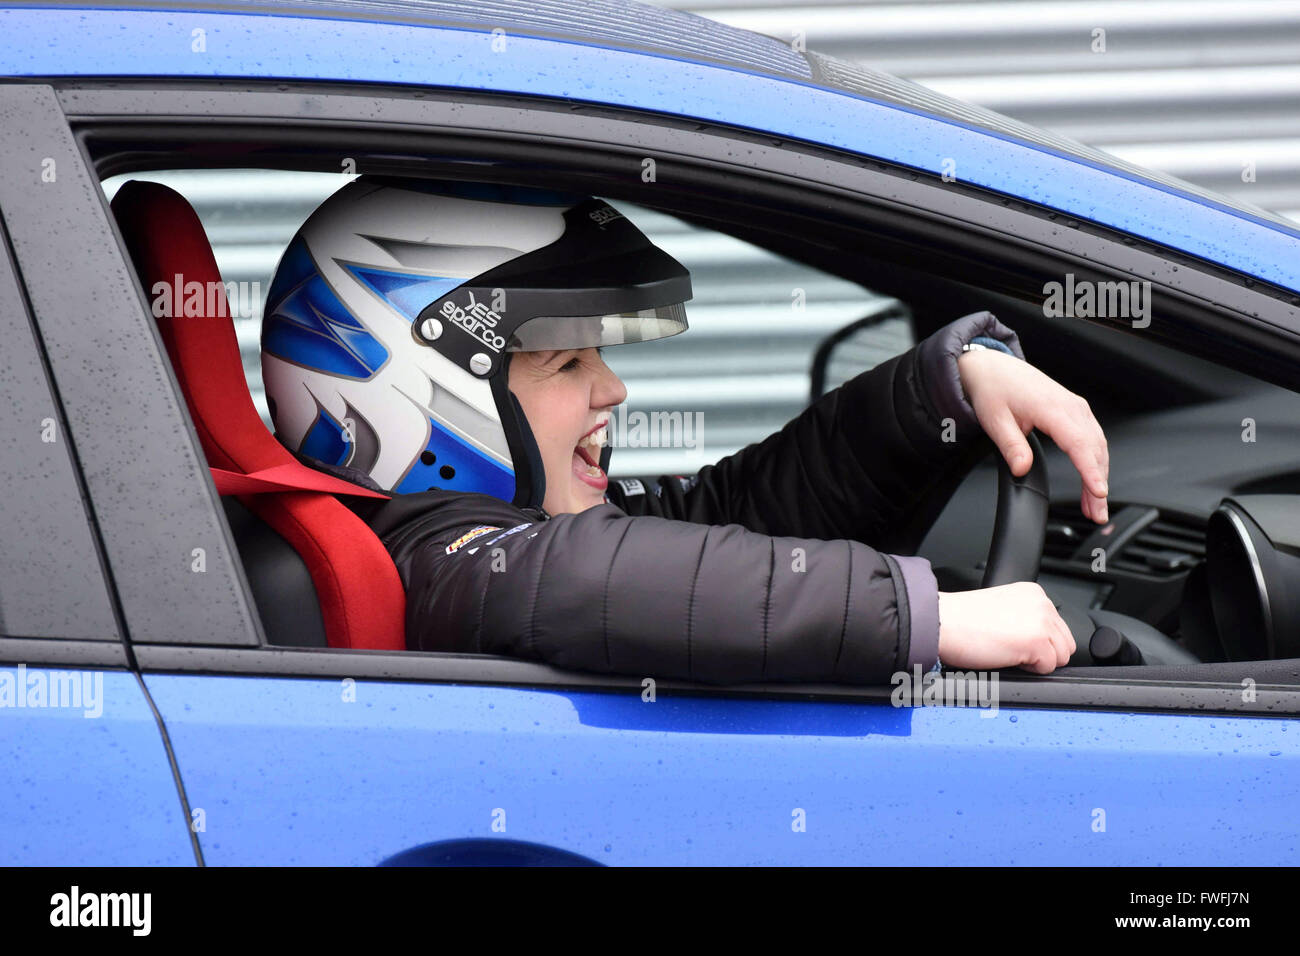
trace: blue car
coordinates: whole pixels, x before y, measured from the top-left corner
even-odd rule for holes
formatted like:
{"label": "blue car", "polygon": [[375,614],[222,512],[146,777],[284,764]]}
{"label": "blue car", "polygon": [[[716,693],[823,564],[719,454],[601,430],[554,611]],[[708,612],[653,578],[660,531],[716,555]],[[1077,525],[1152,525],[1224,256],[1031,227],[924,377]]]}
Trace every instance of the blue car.
{"label": "blue car", "polygon": [[[0,862],[11,865],[868,864],[1286,864],[1300,856],[1300,397],[1300,230],[1292,223],[889,76],[685,14],[615,0],[464,3],[424,0],[0,3],[0,342],[0,475],[0,770]],[[1092,403],[1111,443],[1110,523],[1096,527],[1078,512],[1079,480],[1064,455],[1047,448],[1026,480],[1013,480],[989,458],[933,494],[889,548],[927,557],[953,589],[999,574],[1039,582],[1060,605],[1081,650],[1054,674],[898,675],[890,686],[713,685],[568,672],[519,659],[409,651],[392,640],[392,562],[327,493],[301,491],[320,520],[290,539],[260,521],[243,477],[204,455],[209,442],[271,442],[256,413],[228,317],[212,316],[213,352],[179,357],[151,314],[146,259],[212,254],[185,207],[123,212],[105,184],[165,172],[244,176],[241,202],[263,212],[288,201],[279,175],[382,173],[579,191],[649,210],[902,304],[909,341],[983,308],[1017,331],[1032,362]],[[898,312],[878,309],[815,327],[811,398],[858,369]],[[765,335],[810,334],[817,317],[786,304]],[[324,581],[320,568],[358,554],[348,582]]]}

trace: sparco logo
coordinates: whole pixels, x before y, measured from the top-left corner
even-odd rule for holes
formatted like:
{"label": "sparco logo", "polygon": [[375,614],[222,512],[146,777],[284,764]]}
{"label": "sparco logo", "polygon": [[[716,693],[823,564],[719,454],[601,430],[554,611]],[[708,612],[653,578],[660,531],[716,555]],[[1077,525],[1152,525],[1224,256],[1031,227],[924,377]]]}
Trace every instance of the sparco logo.
{"label": "sparco logo", "polygon": [[604,206],[589,213],[589,218],[598,225],[603,226],[607,223],[616,219],[622,218],[622,214],[611,207]]}
{"label": "sparco logo", "polygon": [[463,307],[457,305],[449,299],[443,302],[440,311],[442,315],[488,347],[499,353],[505,347],[505,337],[493,331],[501,320],[501,316],[482,302],[477,301],[472,291],[467,291],[469,298],[469,304]]}

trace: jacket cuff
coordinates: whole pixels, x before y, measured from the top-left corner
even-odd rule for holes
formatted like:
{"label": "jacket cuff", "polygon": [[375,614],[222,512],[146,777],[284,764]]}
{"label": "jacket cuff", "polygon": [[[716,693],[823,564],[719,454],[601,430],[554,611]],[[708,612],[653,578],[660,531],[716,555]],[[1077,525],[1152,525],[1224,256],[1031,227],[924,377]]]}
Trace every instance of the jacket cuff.
{"label": "jacket cuff", "polygon": [[986,311],[965,316],[936,331],[918,346],[918,367],[923,386],[922,393],[929,401],[932,412],[939,423],[948,418],[953,419],[962,434],[978,427],[978,419],[962,388],[957,362],[963,347],[977,337],[991,338],[1006,345],[1017,358],[1025,359],[1016,333],[1001,323],[992,313]]}
{"label": "jacket cuff", "polygon": [[908,659],[905,665],[909,673],[917,663],[927,672],[938,661],[939,633],[938,594],[937,583],[929,561],[923,558],[912,556],[889,555],[900,569],[907,601],[910,626]]}

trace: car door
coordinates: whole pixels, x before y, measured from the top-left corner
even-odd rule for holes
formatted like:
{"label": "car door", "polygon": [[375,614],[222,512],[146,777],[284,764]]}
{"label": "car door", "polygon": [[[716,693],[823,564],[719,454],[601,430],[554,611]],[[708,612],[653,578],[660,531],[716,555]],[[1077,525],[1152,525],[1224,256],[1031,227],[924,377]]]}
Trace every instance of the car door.
{"label": "car door", "polygon": [[[47,327],[37,328],[32,311],[44,311],[51,283],[67,282],[76,247],[59,248],[57,266],[43,245],[55,194],[68,186],[43,138],[65,123],[49,88],[0,88],[7,119],[0,150],[0,375],[0,558],[0,767],[7,784],[0,793],[0,865],[188,865],[196,859],[161,723],[137,674],[131,669],[111,574],[106,572],[99,523],[81,471],[85,419],[62,403],[78,390],[66,385],[78,373],[58,317],[46,310]],[[12,134],[20,128],[32,134],[32,141]]]}
{"label": "car door", "polygon": [[[205,613],[181,616],[143,598],[126,612],[171,621],[172,630],[131,629],[132,650],[171,740],[206,863],[293,863],[470,862],[509,847],[523,859],[558,859],[563,853],[600,863],[1272,863],[1293,859],[1297,838],[1290,810],[1298,794],[1296,725],[1297,691],[1281,681],[1261,682],[1254,695],[1226,682],[986,675],[949,691],[904,674],[890,687],[704,687],[639,675],[617,678],[566,673],[528,662],[464,655],[271,647],[262,639],[213,489],[181,436],[155,452],[177,468],[163,490],[195,505],[187,532],[209,542],[208,579],[194,594]],[[885,189],[880,172],[748,140],[623,117],[593,117],[520,103],[461,105],[448,98],[325,94],[314,90],[95,89],[92,84],[59,93],[79,132],[88,133],[131,114],[203,117],[214,123],[293,121],[361,151],[381,112],[394,126],[384,130],[386,157],[400,153],[399,126],[453,151],[452,134],[508,129],[543,139],[581,141],[583,150],[622,150],[632,169],[649,149],[745,177],[757,196],[781,174],[859,191],[842,201],[861,205]],[[130,268],[115,242],[102,198],[88,188],[77,195],[83,237],[93,234],[125,287]],[[950,195],[955,217],[984,201],[914,179],[888,178],[890,201],[934,210]],[[1051,251],[1054,230],[978,206],[984,244],[998,231]],[[178,397],[166,372],[132,378],[134,398],[170,413]],[[179,536],[167,521],[132,525],[140,545],[165,554]],[[113,318],[144,343],[149,318],[139,291]],[[1054,241],[1080,245],[1100,263],[1122,243],[1079,235]],[[830,203],[808,228],[831,228]],[[146,357],[166,369],[156,344]]]}
{"label": "car door", "polygon": [[[473,683],[457,679],[453,662],[388,663],[404,680],[367,678],[379,660],[348,668],[341,654],[318,653],[310,667],[334,671],[329,677],[271,677],[264,659],[258,676],[149,675],[147,679],[185,768],[186,787],[208,827],[200,836],[207,863],[328,865],[442,861],[461,841],[471,841],[451,859],[466,864],[488,857],[494,840],[527,843],[542,860],[556,850],[607,864],[875,864],[1066,865],[1270,864],[1294,861],[1297,841],[1289,810],[1296,795],[1294,724],[1276,719],[1062,708],[894,707],[886,696],[823,688],[816,699],[784,699],[777,689],[746,695],[593,681],[590,691],[538,666],[480,661]],[[277,661],[287,674],[307,667]]]}

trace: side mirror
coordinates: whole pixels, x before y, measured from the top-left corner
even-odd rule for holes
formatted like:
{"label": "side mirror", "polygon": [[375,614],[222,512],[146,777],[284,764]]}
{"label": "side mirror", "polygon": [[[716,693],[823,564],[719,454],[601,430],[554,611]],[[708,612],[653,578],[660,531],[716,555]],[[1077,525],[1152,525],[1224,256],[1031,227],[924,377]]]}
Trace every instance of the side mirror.
{"label": "side mirror", "polygon": [[810,372],[810,403],[862,372],[905,351],[913,345],[910,309],[900,303],[889,300],[882,308],[835,331],[820,342],[813,356]]}

